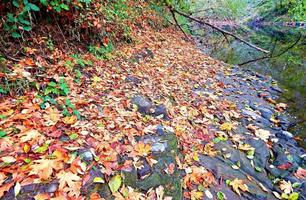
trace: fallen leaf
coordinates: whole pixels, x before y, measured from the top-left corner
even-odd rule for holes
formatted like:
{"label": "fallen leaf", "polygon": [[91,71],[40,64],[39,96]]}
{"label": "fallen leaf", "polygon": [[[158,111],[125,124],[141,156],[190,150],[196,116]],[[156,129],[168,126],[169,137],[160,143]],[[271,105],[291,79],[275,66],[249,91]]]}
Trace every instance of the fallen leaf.
{"label": "fallen leaf", "polygon": [[114,193],[118,191],[121,185],[122,181],[122,179],[120,175],[119,174],[114,176],[113,176],[109,182],[108,184],[110,189],[112,193]]}
{"label": "fallen leaf", "polygon": [[68,172],[62,171],[61,172],[56,175],[56,176],[59,180],[59,189],[61,190],[65,188],[66,186],[71,187],[75,186],[75,182],[77,182],[81,180],[81,179],[78,175],[73,173],[69,171]]}
{"label": "fallen leaf", "polygon": [[134,148],[135,152],[136,150],[137,155],[141,156],[145,156],[149,154],[151,150],[151,145],[147,144],[145,144],[142,142],[138,143],[137,143]]}
{"label": "fallen leaf", "polygon": [[4,156],[6,157],[1,157],[1,160],[6,163],[12,163],[16,161],[16,159],[12,156]]}
{"label": "fallen leaf", "polygon": [[299,167],[295,173],[294,175],[298,178],[301,179],[305,179],[306,177],[306,169],[304,169],[300,167]]}
{"label": "fallen leaf", "polygon": [[14,190],[15,197],[18,195],[21,189],[21,186],[19,182],[18,181],[15,185]]}
{"label": "fallen leaf", "polygon": [[242,192],[249,191],[248,188],[248,186],[247,185],[243,183],[243,181],[236,178],[232,181],[231,181],[229,185],[232,186],[233,190],[240,196],[241,196],[239,189],[240,190],[244,191]]}
{"label": "fallen leaf", "polygon": [[227,131],[227,132],[232,130],[233,129],[233,125],[231,123],[227,122],[225,123],[223,123],[220,127],[221,130],[223,131]]}
{"label": "fallen leaf", "polygon": [[284,191],[285,194],[291,194],[289,193],[293,192],[293,190],[291,182],[289,180],[288,182],[284,180],[280,181],[280,182],[279,186],[282,191]]}
{"label": "fallen leaf", "polygon": [[71,125],[76,123],[77,121],[77,117],[74,115],[70,116],[66,116],[63,120],[64,123],[67,124]]}
{"label": "fallen leaf", "polygon": [[28,131],[23,133],[24,137],[23,135],[20,139],[21,142],[26,142],[31,140],[35,138],[38,138],[40,135],[41,137],[41,135],[38,130],[30,130]]}
{"label": "fallen leaf", "polygon": [[270,131],[262,129],[259,129],[255,131],[255,135],[259,138],[266,142],[267,142],[269,138],[271,135]]}
{"label": "fallen leaf", "polygon": [[63,163],[58,160],[54,160],[42,159],[41,160],[37,160],[33,162],[38,164],[33,164],[31,167],[32,169],[29,175],[38,175],[40,179],[45,180],[49,179],[53,172],[53,170],[57,170],[62,169],[63,165]]}

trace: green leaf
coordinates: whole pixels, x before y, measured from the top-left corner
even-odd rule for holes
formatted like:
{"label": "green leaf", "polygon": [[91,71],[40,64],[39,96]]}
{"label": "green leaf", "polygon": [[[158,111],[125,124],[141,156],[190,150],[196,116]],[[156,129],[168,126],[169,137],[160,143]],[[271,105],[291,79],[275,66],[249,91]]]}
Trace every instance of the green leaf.
{"label": "green leaf", "polygon": [[300,187],[301,183],[297,182],[293,183],[292,186],[293,188],[297,188]]}
{"label": "green leaf", "polygon": [[0,138],[4,138],[6,136],[6,132],[2,130],[0,130]]}
{"label": "green leaf", "polygon": [[12,13],[8,13],[7,16],[7,21],[13,23],[14,21],[15,23],[17,19],[16,19]]}
{"label": "green leaf", "polygon": [[256,171],[261,172],[262,172],[262,169],[260,167],[256,166],[255,169]]}
{"label": "green leaf", "polygon": [[299,198],[299,193],[295,192],[293,192],[293,193],[289,195],[288,200],[298,200]]}
{"label": "green leaf", "polygon": [[218,193],[217,191],[217,199],[220,200],[224,200],[225,198],[225,194],[219,191]]}
{"label": "green leaf", "polygon": [[15,32],[14,32],[11,34],[13,38],[20,38],[21,36],[19,33]]}
{"label": "green leaf", "polygon": [[55,87],[58,85],[56,83],[52,81],[52,82],[49,83],[48,86]]}
{"label": "green leaf", "polygon": [[31,159],[29,158],[25,158],[24,161],[25,163],[29,164],[31,161]]}
{"label": "green leaf", "polygon": [[43,146],[41,146],[34,150],[34,153],[40,153],[41,154],[47,151],[49,147],[49,144],[45,143],[44,142]]}
{"label": "green leaf", "polygon": [[99,177],[95,177],[93,180],[94,183],[104,183],[104,182],[103,178]]}
{"label": "green leaf", "polygon": [[69,138],[72,140],[74,140],[78,138],[78,134],[77,133],[73,133],[69,135]]}
{"label": "green leaf", "polygon": [[23,24],[26,25],[31,25],[30,21],[26,20],[22,18],[19,18],[18,21]]}
{"label": "green leaf", "polygon": [[68,5],[64,4],[60,4],[60,8],[64,9],[65,10],[69,10],[69,9]]}
{"label": "green leaf", "polygon": [[13,0],[12,4],[16,7],[19,8],[19,5],[17,1],[15,0]]}
{"label": "green leaf", "polygon": [[30,26],[22,26],[22,29],[26,31],[29,31],[33,28]]}
{"label": "green leaf", "polygon": [[45,6],[48,6],[47,0],[40,0],[40,3]]}
{"label": "green leaf", "polygon": [[114,193],[118,191],[121,185],[122,181],[122,179],[120,175],[115,175],[117,176],[112,177],[108,184],[110,189],[112,193]]}
{"label": "green leaf", "polygon": [[30,3],[28,4],[31,10],[36,11],[40,11],[39,7],[34,4]]}

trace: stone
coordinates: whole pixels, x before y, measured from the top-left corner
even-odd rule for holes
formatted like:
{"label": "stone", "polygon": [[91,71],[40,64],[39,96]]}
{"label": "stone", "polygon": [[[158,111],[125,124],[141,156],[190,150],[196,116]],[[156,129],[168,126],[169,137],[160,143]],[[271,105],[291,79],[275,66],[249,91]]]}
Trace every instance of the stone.
{"label": "stone", "polygon": [[148,176],[151,172],[151,170],[150,166],[146,160],[145,159],[141,159],[140,163],[141,162],[142,163],[141,168],[140,166],[137,170],[137,174],[139,179],[143,179]]}
{"label": "stone", "polygon": [[273,112],[270,110],[266,108],[262,107],[257,107],[257,108],[261,114],[264,118],[269,119],[273,116]]}
{"label": "stone", "polygon": [[135,76],[132,75],[128,75],[125,80],[126,82],[130,82],[136,85],[141,83],[141,80]]}
{"label": "stone", "polygon": [[163,152],[167,149],[168,145],[166,142],[156,142],[152,144],[152,149],[151,147],[152,152]]}
{"label": "stone", "polygon": [[81,155],[81,159],[87,162],[89,162],[93,161],[94,158],[92,153],[88,150],[86,150],[79,155]]}
{"label": "stone", "polygon": [[53,183],[46,185],[44,191],[48,193],[53,193],[57,191],[59,184],[57,183]]}
{"label": "stone", "polygon": [[154,109],[154,111],[152,115],[156,117],[162,115],[163,115],[163,119],[168,120],[170,119],[167,112],[166,106],[161,104],[161,105],[156,106]]}
{"label": "stone", "polygon": [[165,131],[163,125],[160,124],[156,126],[156,131],[159,136],[161,136],[165,135]]}
{"label": "stone", "polygon": [[265,142],[262,140],[260,140],[250,139],[245,142],[255,148],[254,159],[254,161],[255,165],[260,167],[263,168],[267,165],[270,154],[269,149]]}
{"label": "stone", "polygon": [[244,115],[247,116],[248,116],[255,120],[259,119],[262,117],[260,115],[253,111],[248,110],[244,109],[240,112]]}
{"label": "stone", "polygon": [[137,95],[132,98],[131,103],[137,106],[138,111],[143,114],[150,114],[150,110],[151,110],[153,106],[152,107],[152,103],[149,98],[146,97],[141,95]]}
{"label": "stone", "polygon": [[286,131],[281,131],[283,130],[276,132],[276,136],[281,139],[286,139],[284,140],[289,139],[293,138],[293,136],[290,132]]}

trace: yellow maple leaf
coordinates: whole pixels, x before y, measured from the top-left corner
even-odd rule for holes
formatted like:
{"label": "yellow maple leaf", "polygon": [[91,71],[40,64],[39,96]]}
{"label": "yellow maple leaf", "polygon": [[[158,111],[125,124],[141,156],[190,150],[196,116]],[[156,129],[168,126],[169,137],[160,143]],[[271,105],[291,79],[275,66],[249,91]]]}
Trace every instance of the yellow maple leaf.
{"label": "yellow maple leaf", "polygon": [[198,200],[203,199],[203,192],[194,190],[192,191],[191,192],[191,200]]}
{"label": "yellow maple leaf", "polygon": [[220,127],[221,130],[224,131],[231,131],[233,127],[233,125],[231,123],[227,122],[225,123],[223,123]]}
{"label": "yellow maple leaf", "polygon": [[54,170],[58,170],[63,168],[63,164],[61,161],[57,160],[39,159],[41,160],[37,160],[33,162],[38,164],[33,164],[31,167],[32,170],[31,171],[29,174],[30,175],[38,175],[40,179],[45,180],[46,180],[52,175],[53,171]]}
{"label": "yellow maple leaf", "polygon": [[145,156],[149,154],[151,150],[151,145],[147,144],[142,143],[144,142],[139,142],[141,143],[136,144],[134,149],[139,156]]}
{"label": "yellow maple leaf", "polygon": [[242,192],[249,191],[248,188],[248,186],[247,185],[243,183],[243,181],[236,178],[237,179],[233,179],[235,180],[231,181],[229,185],[232,186],[233,189],[240,197],[241,195],[239,190],[244,191]]}

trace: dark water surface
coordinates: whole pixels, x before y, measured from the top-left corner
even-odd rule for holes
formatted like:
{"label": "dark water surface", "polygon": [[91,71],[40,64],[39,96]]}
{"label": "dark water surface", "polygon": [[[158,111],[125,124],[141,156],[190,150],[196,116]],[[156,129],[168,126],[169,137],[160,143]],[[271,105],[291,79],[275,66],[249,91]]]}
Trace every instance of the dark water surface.
{"label": "dark water surface", "polygon": [[262,48],[269,50],[273,53],[273,58],[261,59],[257,61],[251,61],[255,59],[268,56],[268,55],[251,48],[244,44],[236,40],[232,40],[228,37],[228,41],[223,38],[223,36],[212,31],[197,32],[197,33],[205,36],[198,40],[200,47],[208,54],[213,57],[234,65],[243,64],[241,67],[250,69],[265,75],[269,75],[276,80],[284,91],[280,100],[281,101],[289,105],[289,113],[294,119],[294,121],[298,124],[290,130],[293,134],[297,135],[301,138],[300,145],[306,147],[305,141],[306,135],[306,29],[299,27],[287,27],[282,25],[264,24],[252,24],[243,28],[238,28],[222,27],[228,30],[232,31]]}

